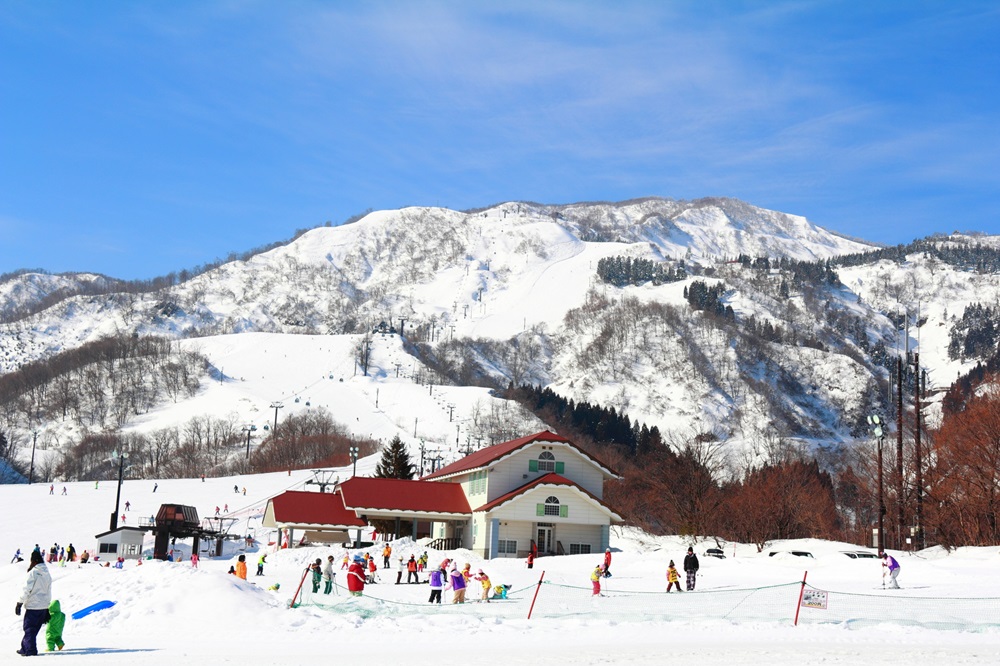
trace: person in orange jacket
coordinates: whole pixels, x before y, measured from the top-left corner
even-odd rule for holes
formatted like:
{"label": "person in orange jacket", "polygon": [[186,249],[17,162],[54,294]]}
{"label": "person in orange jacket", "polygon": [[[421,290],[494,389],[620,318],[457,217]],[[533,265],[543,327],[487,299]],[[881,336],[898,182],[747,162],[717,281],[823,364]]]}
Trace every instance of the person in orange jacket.
{"label": "person in orange jacket", "polygon": [[248,579],[247,578],[247,573],[246,556],[242,553],[238,558],[235,572],[236,576],[244,580]]}
{"label": "person in orange jacket", "polygon": [[410,558],[406,564],[407,570],[407,584],[414,583],[420,583],[417,571],[417,564],[415,556],[411,554]]}

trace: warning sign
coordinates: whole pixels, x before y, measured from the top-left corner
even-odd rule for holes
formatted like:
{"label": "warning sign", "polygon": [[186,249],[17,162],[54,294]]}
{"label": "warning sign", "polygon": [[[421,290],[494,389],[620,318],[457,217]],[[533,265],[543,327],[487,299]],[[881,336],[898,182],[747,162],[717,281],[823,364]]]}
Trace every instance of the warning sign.
{"label": "warning sign", "polygon": [[819,609],[828,609],[828,592],[819,590],[812,589],[810,590],[804,590],[802,595],[801,606],[804,607]]}

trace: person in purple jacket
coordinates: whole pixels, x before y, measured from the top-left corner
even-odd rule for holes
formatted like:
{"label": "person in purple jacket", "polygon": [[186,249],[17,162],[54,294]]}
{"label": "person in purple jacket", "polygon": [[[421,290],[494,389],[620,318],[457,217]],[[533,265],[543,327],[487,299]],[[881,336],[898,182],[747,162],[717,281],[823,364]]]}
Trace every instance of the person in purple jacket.
{"label": "person in purple jacket", "polygon": [[[899,589],[897,578],[900,570],[900,566],[896,560],[886,552],[882,552],[881,555],[883,567],[887,568],[890,579],[890,589]],[[883,573],[884,578],[885,573]]]}
{"label": "person in purple jacket", "polygon": [[453,592],[452,604],[461,604],[465,602],[466,583],[465,579],[461,571],[453,567],[450,573],[448,586]]}
{"label": "person in purple jacket", "polygon": [[434,603],[441,604],[442,592],[444,585],[444,579],[445,573],[443,569],[439,568],[429,572],[429,581],[431,592],[429,600],[429,603]]}

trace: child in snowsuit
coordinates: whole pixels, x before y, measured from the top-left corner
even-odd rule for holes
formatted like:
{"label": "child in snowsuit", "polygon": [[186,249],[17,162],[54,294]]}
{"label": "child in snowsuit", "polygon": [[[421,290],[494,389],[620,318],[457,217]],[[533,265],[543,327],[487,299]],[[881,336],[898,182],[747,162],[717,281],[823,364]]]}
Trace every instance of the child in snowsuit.
{"label": "child in snowsuit", "polygon": [[599,596],[601,593],[601,586],[600,581],[604,574],[603,565],[600,564],[591,572],[590,579],[592,583],[593,591],[593,596]]}
{"label": "child in snowsuit", "polygon": [[429,600],[429,603],[434,603],[441,604],[442,595],[442,591],[444,587],[444,579],[445,573],[443,569],[437,569],[430,572],[428,581],[430,586],[431,592]]}
{"label": "child in snowsuit", "polygon": [[62,634],[65,623],[66,616],[61,610],[59,600],[53,600],[49,607],[49,614],[50,618],[47,627],[46,632],[47,650],[51,652],[55,649],[62,650],[64,645]]}
{"label": "child in snowsuit", "polygon": [[482,593],[480,602],[484,601],[489,603],[489,595],[492,585],[489,577],[484,573],[482,569],[479,569],[477,574],[474,578],[482,584]]}
{"label": "child in snowsuit", "polygon": [[465,604],[466,587],[465,578],[457,568],[453,568],[449,575],[449,581],[447,587],[453,591],[452,604]]}
{"label": "child in snowsuit", "polygon": [[322,572],[322,579],[324,582],[324,594],[330,594],[333,589],[333,583],[335,575],[333,571],[334,558],[331,554],[327,559],[327,562],[323,565]]}
{"label": "child in snowsuit", "polygon": [[672,559],[669,563],[666,575],[668,581],[668,585],[665,592],[669,593],[674,585],[676,585],[678,593],[682,591],[680,584],[680,576]]}
{"label": "child in snowsuit", "polygon": [[310,568],[312,575],[312,591],[314,594],[318,592],[322,578],[322,559],[317,558]]}

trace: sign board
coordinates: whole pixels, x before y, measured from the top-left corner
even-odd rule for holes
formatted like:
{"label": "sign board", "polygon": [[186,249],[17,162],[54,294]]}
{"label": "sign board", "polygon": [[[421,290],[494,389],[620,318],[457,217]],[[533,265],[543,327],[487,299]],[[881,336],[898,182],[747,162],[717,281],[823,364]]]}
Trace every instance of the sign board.
{"label": "sign board", "polygon": [[808,589],[803,591],[801,605],[803,607],[819,609],[828,609],[828,592],[814,589]]}

